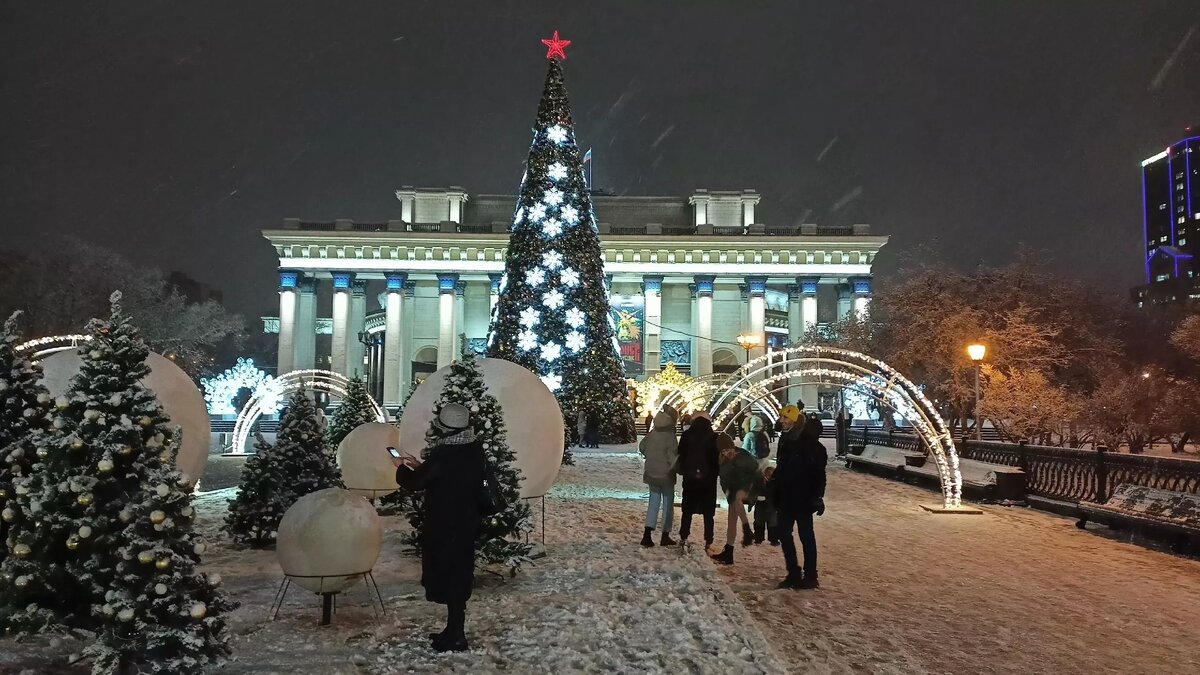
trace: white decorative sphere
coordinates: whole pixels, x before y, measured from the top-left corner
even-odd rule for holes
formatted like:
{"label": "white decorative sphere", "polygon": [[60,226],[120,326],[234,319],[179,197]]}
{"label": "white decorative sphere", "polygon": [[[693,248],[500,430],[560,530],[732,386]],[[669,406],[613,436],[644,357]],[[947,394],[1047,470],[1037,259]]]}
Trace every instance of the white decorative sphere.
{"label": "white decorative sphere", "polygon": [[293,582],[315,593],[336,593],[344,589],[374,567],[382,546],[382,524],[375,508],[363,498],[341,488],[327,488],[302,497],[284,514],[277,531],[276,547],[277,557],[284,574],[292,577]]}
{"label": "white decorative sphere", "polygon": [[[556,480],[560,468],[564,447],[564,430],[563,417],[557,401],[539,377],[523,367],[503,359],[479,358],[478,362],[488,394],[496,399],[502,412],[508,445],[515,455],[515,465],[522,477],[520,495],[523,499],[544,496]],[[425,446],[425,435],[433,418],[433,408],[444,387],[451,366],[445,366],[429,376],[413,393],[405,407],[400,427],[401,452],[418,457]]]}
{"label": "white decorative sphere", "polygon": [[[188,375],[173,362],[152,351],[146,360],[152,371],[141,382],[155,394],[170,420],[167,426],[179,426],[182,438],[175,438],[176,466],[186,478],[189,488],[199,480],[207,463],[210,440],[210,425],[206,405],[201,391]],[[71,378],[80,370],[81,360],[76,350],[67,350],[50,355],[42,360],[43,383],[50,393],[65,403],[63,396],[69,388]]]}
{"label": "white decorative sphere", "polygon": [[337,450],[337,462],[342,472],[343,482],[348,490],[367,498],[382,497],[399,489],[395,479],[396,469],[386,448],[390,446],[399,449],[401,445],[399,428],[391,424],[372,422],[355,427],[340,443]]}

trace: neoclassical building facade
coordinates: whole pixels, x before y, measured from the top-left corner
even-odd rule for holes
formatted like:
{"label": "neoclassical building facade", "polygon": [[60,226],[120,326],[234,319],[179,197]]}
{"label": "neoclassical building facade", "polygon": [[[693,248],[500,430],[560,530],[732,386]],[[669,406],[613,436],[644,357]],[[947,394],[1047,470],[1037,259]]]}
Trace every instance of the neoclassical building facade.
{"label": "neoclassical building facade", "polygon": [[[888,237],[872,235],[868,225],[762,224],[754,216],[761,197],[754,191],[696,191],[685,197],[592,195],[622,352],[629,377],[642,378],[669,362],[694,375],[733,370],[746,360],[799,338],[811,325],[829,322],[866,307],[872,295],[872,264]],[[481,351],[486,341],[492,305],[496,302],[515,196],[469,194],[461,188],[404,188],[397,191],[401,217],[385,222],[309,222],[288,218],[280,228],[263,231],[279,258],[279,315],[263,318],[265,331],[278,333],[278,372],[317,367],[366,377],[373,394],[391,410],[401,404],[412,384],[455,358],[462,347]],[[746,352],[736,341],[739,334],[759,335],[764,346]],[[815,400],[817,392],[804,392],[805,400]]]}

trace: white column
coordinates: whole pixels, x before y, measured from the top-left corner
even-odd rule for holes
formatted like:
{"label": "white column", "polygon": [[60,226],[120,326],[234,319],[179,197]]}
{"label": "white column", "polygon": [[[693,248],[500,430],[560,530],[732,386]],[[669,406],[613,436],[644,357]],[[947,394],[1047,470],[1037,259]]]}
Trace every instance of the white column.
{"label": "white column", "polygon": [[277,375],[282,375],[294,369],[295,351],[295,326],[298,298],[298,286],[299,273],[290,271],[280,271],[279,300],[280,302],[278,344]]}
{"label": "white column", "polygon": [[439,303],[439,332],[437,366],[439,369],[453,362],[455,346],[454,324],[455,302],[455,289],[458,279],[458,274],[438,274]]}
{"label": "white column", "polygon": [[463,346],[460,336],[464,336],[466,332],[465,311],[465,293],[467,281],[458,281],[455,287],[454,330],[453,329],[455,361],[461,358]]}
{"label": "white column", "polygon": [[871,285],[873,280],[869,277],[863,277],[852,280],[853,302],[853,311],[861,318],[865,318],[871,298],[872,289]]}
{"label": "white column", "polygon": [[404,273],[395,272],[386,274],[385,327],[383,369],[383,396],[385,406],[392,407],[402,405],[405,393],[402,388],[408,384],[402,379],[404,350],[403,309],[403,289],[406,277]]}
{"label": "white column", "polygon": [[661,329],[662,317],[661,296],[663,277],[655,275],[643,275],[644,313],[644,343],[643,366],[645,376],[649,377],[661,369]]}
{"label": "white column", "polygon": [[765,299],[766,281],[765,277],[748,277],[746,281],[748,294],[748,311],[746,332],[759,337],[761,342],[758,348],[750,350],[749,358],[753,359],[763,355],[765,351]]}
{"label": "white column", "polygon": [[801,287],[797,284],[793,284],[788,287],[788,338],[789,346],[793,346],[797,344],[804,335],[804,326],[802,310],[802,304],[803,296],[801,293]]}
{"label": "white column", "polygon": [[366,304],[366,280],[354,280],[352,285],[347,333],[347,374],[351,376],[356,375],[364,375],[366,371],[364,364],[365,346],[360,338],[365,328]]}
{"label": "white column", "polygon": [[707,375],[713,373],[712,319],[713,288],[715,277],[711,276],[698,276],[694,278],[696,290],[696,352],[693,356],[693,376]]}
{"label": "white column", "polygon": [[316,324],[316,299],[317,279],[309,277],[300,281],[299,285],[300,289],[298,305],[296,315],[296,328],[294,341],[295,347],[295,356],[293,364],[293,370],[310,369],[315,368]]}
{"label": "white column", "polygon": [[817,323],[818,311],[817,297],[818,287],[818,281],[814,278],[799,278],[797,282],[801,296],[801,332],[806,333]]}
{"label": "white column", "polygon": [[351,286],[353,275],[347,272],[333,272],[332,324],[331,359],[330,369],[334,372],[344,375],[349,375],[347,359],[349,312]]}

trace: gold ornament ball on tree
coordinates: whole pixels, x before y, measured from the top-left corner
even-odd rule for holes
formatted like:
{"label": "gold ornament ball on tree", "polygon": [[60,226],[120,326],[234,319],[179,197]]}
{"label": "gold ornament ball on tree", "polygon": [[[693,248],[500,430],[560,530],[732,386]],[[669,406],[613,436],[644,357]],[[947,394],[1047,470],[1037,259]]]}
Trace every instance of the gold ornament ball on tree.
{"label": "gold ornament ball on tree", "polygon": [[156,510],[150,513],[149,519],[151,523],[156,524],[160,524],[166,519],[165,513],[159,510]]}
{"label": "gold ornament ball on tree", "polygon": [[102,473],[106,473],[110,472],[113,468],[113,464],[111,460],[107,459],[101,459],[97,465],[98,470]]}
{"label": "gold ornament ball on tree", "polygon": [[29,546],[23,543],[20,543],[12,548],[12,553],[15,557],[19,558],[23,558],[27,556],[32,552]]}
{"label": "gold ornament ball on tree", "polygon": [[22,575],[17,577],[14,582],[17,587],[23,587],[21,588],[28,586],[29,580],[27,576]]}
{"label": "gold ornament ball on tree", "polygon": [[126,444],[125,446],[121,446],[118,452],[122,455],[128,455],[132,452],[132,448]]}
{"label": "gold ornament ball on tree", "polygon": [[10,508],[6,508],[0,513],[0,517],[6,522],[13,522],[16,517],[16,512]]}
{"label": "gold ornament ball on tree", "polygon": [[157,570],[162,571],[169,569],[171,563],[170,559],[166,558],[161,558],[156,561],[155,566]]}
{"label": "gold ornament ball on tree", "polygon": [[152,422],[151,418],[147,416],[142,416],[138,422],[141,427],[145,428],[151,426]]}
{"label": "gold ornament ball on tree", "polygon": [[143,551],[138,554],[138,561],[143,564],[149,564],[155,561],[155,557],[151,552],[147,551]]}
{"label": "gold ornament ball on tree", "polygon": [[70,444],[72,449],[80,449],[84,447],[84,443],[79,439],[73,439]]}
{"label": "gold ornament ball on tree", "polygon": [[91,494],[87,493],[82,493],[77,498],[77,503],[81,505],[86,506],[91,504],[93,500]]}
{"label": "gold ornament ball on tree", "polygon": [[67,538],[66,544],[66,548],[73,551],[77,549],[79,545],[78,539],[74,536]]}
{"label": "gold ornament ball on tree", "polygon": [[191,608],[190,613],[191,617],[198,620],[203,619],[206,615],[207,611],[206,604],[197,601]]}
{"label": "gold ornament ball on tree", "polygon": [[49,454],[47,449],[43,447],[38,447],[35,454],[40,458],[45,458]]}

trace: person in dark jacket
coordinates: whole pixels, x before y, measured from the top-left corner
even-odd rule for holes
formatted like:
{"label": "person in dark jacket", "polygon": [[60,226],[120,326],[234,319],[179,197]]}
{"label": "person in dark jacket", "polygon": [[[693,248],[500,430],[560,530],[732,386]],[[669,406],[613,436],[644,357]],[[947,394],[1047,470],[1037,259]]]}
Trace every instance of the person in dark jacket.
{"label": "person in dark jacket", "polygon": [[421,582],[428,601],[448,605],[447,628],[441,633],[429,635],[436,651],[465,651],[468,647],[465,632],[465,606],[471,596],[474,578],[475,541],[481,522],[479,503],[485,473],[486,457],[481,443],[475,440],[471,427],[469,411],[462,405],[450,403],[443,406],[432,426],[437,440],[423,463],[410,456],[402,456],[397,471],[397,482],[408,490],[424,490],[424,518],[421,526],[422,570]]}
{"label": "person in dark jacket", "polygon": [[598,448],[600,435],[600,415],[594,410],[589,410],[586,415],[584,424],[583,447],[588,448]]}
{"label": "person in dark jacket", "polygon": [[713,560],[721,564],[733,564],[733,545],[736,540],[737,525],[740,520],[743,530],[743,547],[753,542],[753,536],[744,506],[747,501],[753,499],[752,493],[755,482],[759,475],[758,461],[745,450],[734,447],[722,447],[721,451],[719,476],[722,489],[726,494],[728,506],[727,541],[722,553],[711,556]]}
{"label": "person in dark jacket", "polygon": [[[795,406],[787,406],[781,412],[786,429],[780,439],[777,449],[777,465],[774,477],[777,517],[776,535],[780,537],[787,571],[787,577],[779,584],[779,588],[810,589],[819,587],[816,543],[812,514],[823,515],[825,508],[823,500],[826,484],[827,451],[819,440],[823,429],[820,419],[814,416],[805,420]],[[799,564],[792,535],[793,527],[797,530],[803,553],[803,570]]]}
{"label": "person in dark jacket", "polygon": [[683,488],[680,544],[685,547],[690,534],[692,515],[697,514],[702,515],[706,550],[712,545],[714,536],[714,519],[716,504],[716,491],[719,469],[717,434],[712,430],[711,420],[705,412],[694,414],[690,425],[680,438],[678,448],[678,464]]}
{"label": "person in dark jacket", "polygon": [[775,501],[775,485],[773,481],[774,466],[767,466],[761,473],[755,489],[756,499],[752,506],[754,514],[753,524],[754,534],[754,542],[759,545],[767,538],[771,545],[778,545],[780,541],[776,532],[777,520]]}

